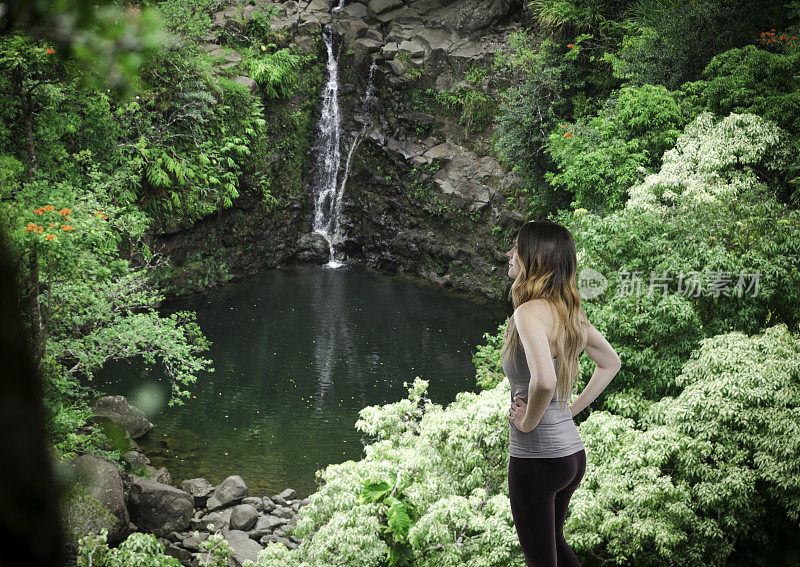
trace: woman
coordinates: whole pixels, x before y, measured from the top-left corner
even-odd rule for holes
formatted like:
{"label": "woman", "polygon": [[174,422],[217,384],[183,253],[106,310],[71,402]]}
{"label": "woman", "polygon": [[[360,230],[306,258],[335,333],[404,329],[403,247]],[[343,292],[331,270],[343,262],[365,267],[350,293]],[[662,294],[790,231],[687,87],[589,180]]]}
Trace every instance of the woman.
{"label": "woman", "polygon": [[[564,539],[563,530],[570,498],[584,476],[586,465],[586,453],[572,417],[588,406],[606,387],[621,367],[620,359],[608,342],[588,321],[580,305],[581,299],[575,281],[577,261],[574,241],[569,231],[558,223],[546,221],[528,221],[521,227],[514,245],[506,254],[510,261],[508,275],[515,279],[509,294],[515,310],[505,329],[503,351],[503,367],[511,387],[511,403],[509,414],[510,459],[508,481],[511,511],[527,566],[545,567],[580,566],[577,557]],[[589,382],[574,402],[567,407],[574,381],[579,369],[578,357],[584,349],[597,365]]]}

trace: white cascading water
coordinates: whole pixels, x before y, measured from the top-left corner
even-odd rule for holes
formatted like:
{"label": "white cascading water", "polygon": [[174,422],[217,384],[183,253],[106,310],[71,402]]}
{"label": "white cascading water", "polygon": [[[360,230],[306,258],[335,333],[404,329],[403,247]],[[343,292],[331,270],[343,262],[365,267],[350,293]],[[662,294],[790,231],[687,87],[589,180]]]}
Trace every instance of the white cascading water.
{"label": "white cascading water", "polygon": [[[338,184],[338,173],[340,162],[341,115],[338,100],[338,62],[333,49],[333,33],[328,25],[323,30],[323,38],[326,46],[328,59],[327,64],[328,78],[322,92],[322,110],[319,123],[317,143],[315,147],[317,158],[315,177],[313,185],[315,209],[314,230],[325,238],[329,246],[329,260],[326,266],[336,268],[344,265],[334,259],[334,245],[342,240],[339,223],[341,200],[349,171],[350,161],[357,143],[367,126],[366,115],[372,102],[375,98],[372,79],[375,66],[374,61],[370,70],[368,86],[362,112],[364,123],[360,132],[355,137],[349,152],[341,185]],[[344,4],[342,0],[332,11],[340,10]]]}
{"label": "white cascading water", "polygon": [[315,207],[314,231],[324,236],[329,245],[329,267],[339,267],[334,258],[333,243],[331,237],[331,225],[333,221],[334,203],[336,193],[338,172],[340,157],[340,134],[341,120],[338,101],[338,65],[333,50],[333,33],[328,25],[323,30],[323,37],[327,51],[327,66],[328,78],[322,92],[322,110],[319,125],[318,141],[316,146],[317,158],[317,168],[313,186]]}

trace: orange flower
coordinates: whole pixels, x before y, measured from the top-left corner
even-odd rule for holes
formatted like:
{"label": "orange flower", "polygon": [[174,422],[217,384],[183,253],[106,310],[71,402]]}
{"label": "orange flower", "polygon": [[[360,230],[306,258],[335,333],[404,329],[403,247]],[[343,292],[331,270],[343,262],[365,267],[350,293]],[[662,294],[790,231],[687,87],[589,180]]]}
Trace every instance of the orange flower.
{"label": "orange flower", "polygon": [[53,227],[55,225],[53,223],[49,223],[49,227]]}
{"label": "orange flower", "polygon": [[570,137],[574,134],[571,132],[565,132],[564,136],[566,137]]}
{"label": "orange flower", "polygon": [[46,51],[47,54],[54,54],[55,52],[56,51],[52,48],[48,48]]}
{"label": "orange flower", "polygon": [[55,235],[53,234],[48,234],[46,237],[47,240],[49,241],[55,238]]}
{"label": "orange flower", "polygon": [[67,215],[71,214],[72,210],[67,208],[63,208],[63,209],[58,212],[58,213],[63,215]]}
{"label": "orange flower", "polygon": [[574,44],[568,44],[567,46],[571,49],[575,48],[574,47]]}
{"label": "orange flower", "polygon": [[104,215],[103,216],[102,218],[104,219],[108,219],[108,216]]}

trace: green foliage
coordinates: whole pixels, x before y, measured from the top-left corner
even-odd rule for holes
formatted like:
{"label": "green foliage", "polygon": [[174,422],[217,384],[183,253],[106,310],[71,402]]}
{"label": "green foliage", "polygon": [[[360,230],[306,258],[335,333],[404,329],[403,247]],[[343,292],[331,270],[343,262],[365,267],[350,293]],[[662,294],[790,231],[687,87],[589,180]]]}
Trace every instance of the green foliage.
{"label": "green foliage", "polygon": [[569,201],[545,183],[543,174],[553,169],[550,157],[546,150],[549,135],[561,121],[572,120],[597,109],[598,103],[618,83],[608,72],[595,62],[596,56],[592,52],[604,50],[602,44],[593,45],[587,40],[584,53],[576,54],[565,45],[551,38],[539,39],[530,32],[519,32],[511,35],[506,49],[496,54],[495,65],[497,72],[507,75],[512,85],[501,94],[498,114],[493,131],[492,146],[501,162],[521,176],[524,182],[523,193],[527,193],[532,202],[531,207],[535,217],[569,205]]}
{"label": "green foliage", "polygon": [[726,116],[732,112],[740,114],[748,113],[755,114],[772,121],[795,136],[800,135],[800,84],[797,79],[800,74],[800,51],[786,54],[774,53],[749,45],[739,49],[732,49],[714,56],[702,73],[703,79],[683,86],[685,90],[695,96],[710,110],[719,116]]}
{"label": "green foliage", "polygon": [[[694,203],[721,201],[736,197],[743,191],[762,184],[771,185],[770,181],[789,164],[792,157],[787,144],[787,134],[771,122],[751,114],[732,114],[716,123],[711,112],[703,112],[688,125],[674,148],[664,154],[662,168],[658,173],[647,177],[643,182],[630,188],[630,204],[638,208],[648,209],[670,207],[682,201]],[[774,187],[769,187],[775,195]]]}
{"label": "green foliage", "polygon": [[575,535],[576,553],[592,546],[601,558],[612,557],[639,565],[724,565],[734,552],[738,564],[789,565],[798,552],[796,540],[789,534],[796,523],[800,496],[797,428],[800,424],[800,352],[798,338],[780,323],[751,338],[734,331],[705,340],[688,361],[677,381],[682,390],[678,396],[664,398],[646,414],[642,429],[635,428],[633,421],[596,411],[579,428],[589,457],[586,477],[574,495],[572,513],[566,524]]}
{"label": "green foliage", "polygon": [[388,508],[386,515],[386,524],[383,529],[384,540],[389,548],[388,557],[388,565],[393,566],[397,565],[402,566],[412,565],[413,553],[408,541],[408,533],[414,522],[417,512],[404,493],[411,481],[408,477],[400,485],[398,475],[392,471],[389,481],[382,480],[377,482],[366,481],[359,496],[362,503],[384,503]]}
{"label": "green foliage", "polygon": [[[707,112],[688,126],[673,150],[666,151],[661,169],[633,188],[625,208],[608,215],[559,213],[558,219],[570,229],[576,241],[581,269],[591,268],[607,279],[607,287],[601,295],[583,302],[590,319],[614,346],[623,362],[622,371],[598,401],[608,409],[634,418],[649,404],[679,391],[675,380],[684,362],[702,338],[735,330],[750,334],[778,321],[793,326],[800,320],[797,304],[798,274],[797,265],[800,218],[797,211],[785,206],[757,173],[781,166],[780,135],[773,125],[753,115],[733,115],[715,125]],[[583,365],[582,377],[588,379],[588,369]]]}
{"label": "green foliage", "polygon": [[679,88],[683,83],[697,79],[714,55],[732,48],[741,47],[753,41],[759,32],[791,17],[786,6],[764,0],[700,0],[689,2],[677,0],[639,0],[639,6],[625,23],[626,31],[619,50],[608,54],[607,58],[613,65],[617,77],[633,84],[661,84],[672,90]]}
{"label": "green foliage", "polygon": [[505,320],[498,327],[496,334],[483,333],[484,344],[478,346],[472,358],[472,362],[476,369],[476,384],[483,389],[488,389],[493,388],[500,382],[506,379],[502,365],[502,356],[501,358],[503,332],[507,323]]}
{"label": "green foliage", "polygon": [[432,88],[427,89],[418,94],[416,104],[423,107],[433,105],[435,110],[459,117],[459,124],[464,126],[466,136],[485,130],[494,117],[497,110],[497,105],[494,96],[479,90],[463,87],[459,87],[451,92],[440,92]]}
{"label": "green foliage", "polygon": [[689,111],[676,93],[671,93],[661,86],[645,85],[641,87],[626,87],[621,89],[596,116],[582,119],[572,124],[563,124],[549,136],[547,150],[559,168],[559,173],[547,172],[545,177],[552,185],[575,196],[571,207],[593,210],[612,210],[620,208],[626,200],[628,188],[641,180],[659,166],[663,152],[672,147],[689,119]]}
{"label": "green foliage", "polygon": [[[298,80],[298,71],[305,64],[313,60],[315,56],[304,56],[287,48],[280,49],[271,53],[265,52],[260,49],[249,48],[247,52],[247,59],[249,66],[249,71],[247,75],[257,82],[261,88],[264,97],[269,101],[287,97],[291,94],[296,87]],[[275,44],[264,45],[268,50],[276,48]]]}
{"label": "green foliage", "polygon": [[54,186],[41,182],[32,182],[19,189],[13,202],[4,203],[0,217],[3,233],[8,235],[13,255],[25,266],[32,254],[38,257],[38,275],[23,274],[28,281],[35,276],[42,284],[41,304],[44,323],[46,352],[42,367],[49,441],[62,459],[85,452],[119,459],[119,453],[109,449],[99,432],[92,430],[89,435],[78,435],[76,431],[88,415],[85,406],[88,392],[80,385],[80,378],[91,380],[93,375],[107,360],[140,356],[150,363],[162,362],[172,385],[172,397],[168,405],[182,404],[190,392],[181,388],[195,382],[198,372],[213,371],[210,360],[200,356],[210,344],[198,328],[193,312],[179,312],[162,318],[155,309],[164,298],[149,282],[149,272],[159,261],[142,242],[148,221],[140,210],[116,205],[108,191],[115,180],[92,169],[89,176],[93,181],[80,188],[64,183]]}
{"label": "green foliage", "polygon": [[[202,560],[207,567],[226,567],[229,563],[229,559],[232,555],[232,551],[228,542],[218,530],[214,531],[214,524],[208,524],[207,529],[210,533],[209,537],[199,543],[200,550],[207,553]],[[199,531],[194,532],[195,537],[199,537]]]}
{"label": "green foliage", "polygon": [[144,4],[157,5],[165,26],[170,32],[188,39],[197,40],[211,31],[212,26],[211,13],[220,8],[225,4],[220,0],[163,0],[156,2],[145,0]]}
{"label": "green foliage", "polygon": [[151,70],[155,88],[141,102],[133,101],[122,113],[126,142],[121,144],[121,158],[143,176],[139,197],[143,209],[161,221],[177,216],[191,220],[201,218],[221,208],[228,208],[239,195],[239,181],[243,172],[252,167],[250,144],[260,136],[264,124],[259,105],[240,85],[238,90],[229,84],[216,88],[210,80],[207,62],[174,53],[168,59],[157,63],[167,69]]}
{"label": "green foliage", "polygon": [[61,495],[58,505],[59,518],[64,529],[66,547],[73,553],[77,552],[85,542],[94,539],[97,534],[112,528],[118,519],[105,505],[92,495],[90,489],[78,483],[74,483]]}
{"label": "green foliage", "polygon": [[617,17],[629,2],[620,2],[576,0],[528,0],[527,6],[533,16],[540,24],[550,27],[561,27],[568,26],[580,30],[590,29],[601,25],[608,20]]}
{"label": "green foliage", "polygon": [[178,567],[182,564],[178,559],[164,554],[164,546],[158,542],[155,535],[136,532],[132,533],[117,548],[109,549],[107,545],[107,530],[103,529],[99,535],[91,535],[81,539],[79,546],[79,555],[77,559],[77,567],[129,567],[133,565],[141,567]]}

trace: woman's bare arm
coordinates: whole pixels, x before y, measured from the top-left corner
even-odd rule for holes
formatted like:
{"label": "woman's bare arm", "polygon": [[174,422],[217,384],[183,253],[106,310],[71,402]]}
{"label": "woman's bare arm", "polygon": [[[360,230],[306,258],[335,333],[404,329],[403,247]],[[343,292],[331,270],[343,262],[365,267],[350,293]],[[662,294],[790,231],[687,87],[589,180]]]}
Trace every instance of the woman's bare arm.
{"label": "woman's bare arm", "polygon": [[588,325],[587,342],[585,350],[589,356],[596,364],[595,370],[586,386],[574,402],[570,406],[573,417],[582,411],[600,395],[608,385],[621,367],[621,362],[616,352],[601,333],[587,320]]}
{"label": "woman's bare arm", "polygon": [[545,313],[546,306],[543,302],[534,300],[524,303],[515,310],[514,319],[525,354],[531,377],[529,383],[527,405],[523,424],[531,429],[537,426],[546,411],[556,387],[556,377],[546,330]]}

